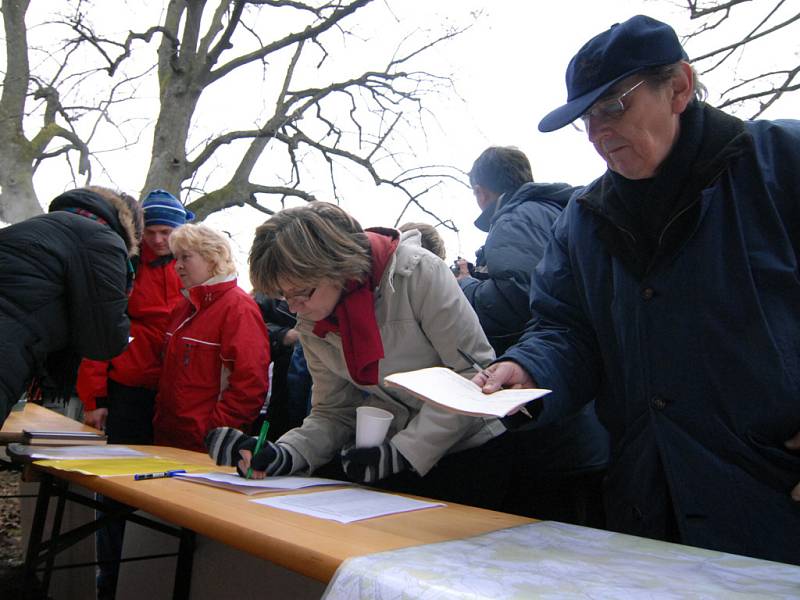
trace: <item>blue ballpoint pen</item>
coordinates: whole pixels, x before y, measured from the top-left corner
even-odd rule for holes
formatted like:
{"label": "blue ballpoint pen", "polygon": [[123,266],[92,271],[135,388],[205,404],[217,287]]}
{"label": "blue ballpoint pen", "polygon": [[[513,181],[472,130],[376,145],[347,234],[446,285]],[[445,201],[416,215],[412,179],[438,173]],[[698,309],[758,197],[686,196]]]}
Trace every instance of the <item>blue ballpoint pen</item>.
{"label": "blue ballpoint pen", "polygon": [[176,470],[172,470],[161,472],[138,474],[134,474],[134,480],[143,480],[163,478],[173,477],[174,476],[181,473],[186,473],[186,469],[178,469]]}

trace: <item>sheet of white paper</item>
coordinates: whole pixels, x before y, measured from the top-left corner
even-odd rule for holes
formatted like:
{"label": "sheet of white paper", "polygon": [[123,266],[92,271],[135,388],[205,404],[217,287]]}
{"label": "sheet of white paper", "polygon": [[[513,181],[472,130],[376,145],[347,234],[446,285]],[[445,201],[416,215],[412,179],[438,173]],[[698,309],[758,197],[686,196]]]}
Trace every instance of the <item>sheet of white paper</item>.
{"label": "sheet of white paper", "polygon": [[432,402],[454,411],[466,414],[503,417],[529,402],[550,393],[548,389],[504,389],[489,395],[483,393],[481,389],[469,380],[449,369],[442,367],[434,367],[408,372],[396,373],[385,377],[385,382],[405,389],[423,400]]}
{"label": "sheet of white paper", "polygon": [[18,444],[15,448],[15,453],[27,455],[35,459],[96,459],[149,456],[145,453],[125,446],[108,445],[60,446],[39,446]]}
{"label": "sheet of white paper", "polygon": [[183,473],[175,477],[198,483],[217,486],[247,494],[253,494],[267,491],[284,490],[293,490],[317,486],[354,485],[350,482],[323,478],[291,476],[268,477],[260,480],[243,478],[235,474],[215,472],[208,472],[204,473]]}
{"label": "sheet of white paper", "polygon": [[281,496],[252,500],[252,502],[320,518],[337,521],[345,524],[357,521],[386,515],[442,506],[445,504],[417,500],[391,494],[362,489],[346,489],[342,490],[326,491],[299,495]]}

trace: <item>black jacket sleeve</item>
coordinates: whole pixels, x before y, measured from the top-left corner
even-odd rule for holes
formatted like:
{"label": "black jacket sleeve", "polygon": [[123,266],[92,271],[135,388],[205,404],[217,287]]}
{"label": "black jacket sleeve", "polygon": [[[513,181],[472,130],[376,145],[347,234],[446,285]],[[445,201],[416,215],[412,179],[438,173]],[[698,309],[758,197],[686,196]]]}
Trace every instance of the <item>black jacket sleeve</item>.
{"label": "black jacket sleeve", "polygon": [[93,231],[91,236],[83,241],[70,262],[67,275],[68,310],[71,324],[71,338],[73,349],[83,357],[98,360],[108,360],[119,354],[128,343],[130,322],[126,313],[127,305],[127,253],[123,242],[119,236],[110,229],[103,228]]}

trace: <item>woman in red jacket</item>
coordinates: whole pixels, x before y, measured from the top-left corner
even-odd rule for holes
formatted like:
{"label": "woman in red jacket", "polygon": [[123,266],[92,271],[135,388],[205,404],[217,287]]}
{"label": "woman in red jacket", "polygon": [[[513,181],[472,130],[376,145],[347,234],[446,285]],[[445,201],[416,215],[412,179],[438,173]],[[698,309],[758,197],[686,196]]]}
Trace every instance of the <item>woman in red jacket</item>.
{"label": "woman in red jacket", "polygon": [[204,437],[209,430],[222,426],[246,428],[255,420],[264,402],[268,387],[268,366],[270,361],[268,335],[258,307],[249,295],[237,286],[236,271],[229,243],[220,233],[202,224],[187,224],[175,230],[168,241],[176,260],[176,270],[184,286],[185,301],[175,308],[168,326],[154,420],[155,443],[205,452]]}

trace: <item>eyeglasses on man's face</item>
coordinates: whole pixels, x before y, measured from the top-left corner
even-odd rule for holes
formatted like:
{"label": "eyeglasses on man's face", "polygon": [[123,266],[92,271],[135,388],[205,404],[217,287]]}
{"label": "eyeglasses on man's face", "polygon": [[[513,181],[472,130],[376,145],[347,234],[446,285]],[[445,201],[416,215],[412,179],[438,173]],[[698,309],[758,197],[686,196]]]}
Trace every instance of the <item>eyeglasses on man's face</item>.
{"label": "eyeglasses on man's face", "polygon": [[619,119],[625,112],[628,108],[623,101],[629,95],[640,86],[645,83],[645,79],[640,81],[616,97],[600,101],[596,103],[580,117],[581,123],[574,124],[580,129],[584,130],[588,127],[590,119],[594,119],[600,122],[607,122]]}

